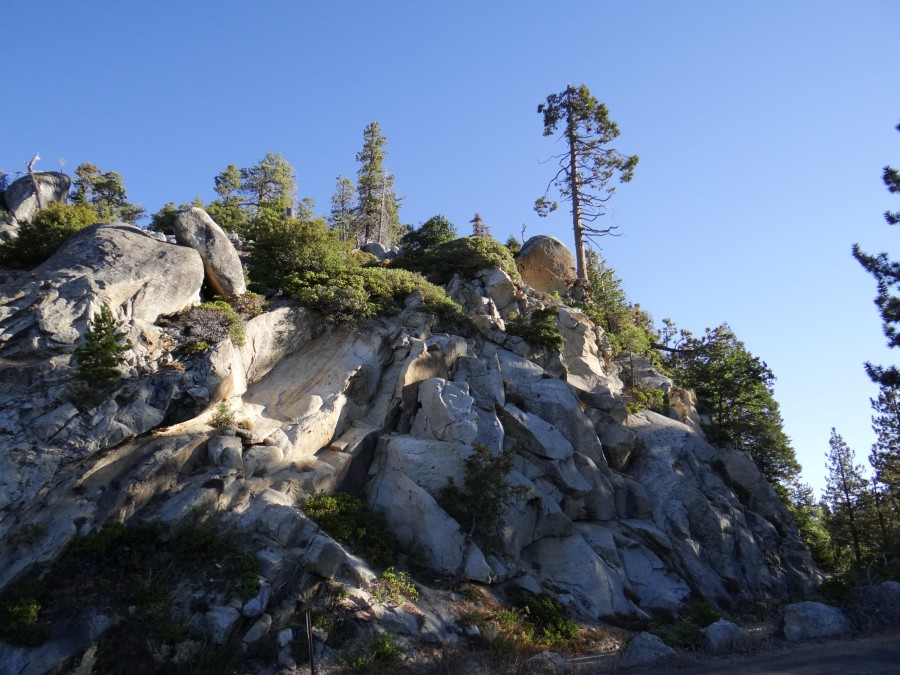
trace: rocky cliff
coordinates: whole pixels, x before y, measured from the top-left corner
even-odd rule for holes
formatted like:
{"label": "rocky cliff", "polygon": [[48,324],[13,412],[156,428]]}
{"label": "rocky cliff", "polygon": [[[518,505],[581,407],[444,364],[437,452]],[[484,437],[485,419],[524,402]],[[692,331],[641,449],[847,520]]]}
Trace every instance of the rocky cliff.
{"label": "rocky cliff", "polygon": [[[709,445],[698,425],[692,397],[640,359],[612,359],[605,334],[578,310],[525,284],[519,284],[498,268],[450,281],[446,292],[466,309],[475,326],[464,335],[450,334],[410,296],[403,311],[351,330],[323,328],[318,316],[283,301],[245,323],[243,345],[226,338],[205,352],[184,356],[174,315],[196,303],[214,288],[243,288],[236,251],[215,223],[196,215],[180,224],[178,244],[122,224],[92,226],[71,237],[52,258],[33,271],[0,270],[0,589],[54,561],[69,543],[112,522],[160,521],[174,523],[201,514],[217,514],[248,535],[260,564],[260,611],[247,613],[232,597],[180,610],[193,627],[217,642],[257,627],[259,613],[278,623],[278,603],[294,603],[303,587],[316,579],[334,579],[363,589],[375,571],[321,531],[300,508],[305,497],[321,492],[346,491],[362,496],[386,518],[403,551],[437,576],[461,577],[501,590],[515,587],[554,595],[577,617],[633,622],[661,612],[675,615],[691,597],[704,597],[721,608],[808,593],[819,576],[786,511],[746,454]],[[474,443],[516,455],[506,480],[522,489],[503,517],[502,546],[483,551],[437,502],[449,477],[460,486]],[[131,349],[123,355],[125,378],[100,402],[73,396],[74,350],[103,303],[123,322]],[[370,617],[392,632],[441,642],[458,639],[459,627],[424,599],[413,613],[383,608]],[[556,303],[563,349],[548,356],[504,331],[511,312],[526,313]],[[668,413],[626,413],[627,388],[643,385],[667,390]],[[40,672],[38,650],[6,648],[9,672]],[[221,401],[230,409],[237,424],[216,430],[208,424]],[[532,253],[529,264],[547,275]]]}

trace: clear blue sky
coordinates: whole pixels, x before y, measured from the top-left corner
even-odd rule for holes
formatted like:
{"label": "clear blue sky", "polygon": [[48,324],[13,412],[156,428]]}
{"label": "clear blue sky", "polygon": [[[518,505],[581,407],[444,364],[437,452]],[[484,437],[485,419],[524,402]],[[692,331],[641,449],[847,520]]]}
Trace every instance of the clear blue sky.
{"label": "clear blue sky", "polygon": [[377,119],[388,139],[387,165],[405,199],[400,219],[415,225],[441,212],[465,232],[476,210],[502,241],[527,223],[527,236],[546,232],[571,243],[570,225],[563,210],[542,221],[531,210],[553,169],[542,162],[557,149],[542,133],[537,104],[569,83],[588,85],[621,127],[618,150],[641,155],[633,182],[621,187],[611,203],[622,237],[605,239],[603,253],[624,281],[628,295],[659,319],[670,317],[696,332],[725,321],[777,374],[776,395],[807,481],[820,488],[830,429],[837,428],[864,462],[872,441],[869,399],[878,392],[862,371],[863,360],[896,364],[900,354],[886,351],[873,299],[874,282],[849,255],[852,242],[900,257],[900,247],[880,213],[900,206],[879,181],[882,166],[900,163],[900,74],[896,57],[900,4],[892,0],[779,2],[418,2],[174,1],[134,2],[10,2],[4,8],[3,138],[0,167],[12,172],[40,150],[44,171],[88,161],[124,175],[130,198],[154,212],[166,202],[213,198],[213,176],[231,162],[249,166],[269,151],[281,151],[297,170],[300,194],[314,197],[319,212],[326,212],[337,174],[355,175],[364,126]]}

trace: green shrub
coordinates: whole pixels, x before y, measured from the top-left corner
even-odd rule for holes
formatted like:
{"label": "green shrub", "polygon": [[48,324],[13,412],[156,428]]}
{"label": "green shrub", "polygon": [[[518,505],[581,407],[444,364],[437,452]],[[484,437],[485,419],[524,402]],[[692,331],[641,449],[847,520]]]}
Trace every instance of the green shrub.
{"label": "green shrub", "polygon": [[438,502],[447,513],[456,520],[464,531],[471,532],[474,540],[482,547],[488,550],[498,550],[502,547],[498,531],[504,511],[517,500],[526,496],[529,492],[527,488],[513,485],[506,480],[507,474],[511,471],[516,452],[510,451],[494,456],[484,444],[474,443],[472,453],[465,461],[465,472],[464,485],[460,487],[450,477],[438,496]]}
{"label": "green shrub", "polygon": [[391,634],[386,633],[373,638],[361,647],[342,656],[341,661],[344,667],[351,671],[364,675],[383,673],[396,672],[403,657],[403,649],[395,637]]}
{"label": "green shrub", "polygon": [[573,619],[569,617],[561,603],[551,596],[544,593],[537,595],[521,589],[512,598],[513,605],[520,613],[525,621],[532,626],[537,640],[549,647],[554,648],[564,647],[568,645],[578,637],[579,631],[578,625]]}
{"label": "green shrub", "polygon": [[702,648],[704,641],[702,630],[722,618],[713,605],[705,599],[693,599],[685,605],[678,620],[671,624],[652,627],[649,632],[657,636],[673,648],[689,650],[697,650]]}
{"label": "green shrub", "polygon": [[378,267],[374,268],[349,268],[331,275],[324,273],[308,272],[292,275],[285,283],[285,291],[305,306],[323,314],[326,320],[333,325],[352,324],[366,318],[396,313],[408,296],[418,292],[422,297],[422,310],[433,313],[444,319],[464,323],[467,319],[460,306],[445,296],[443,289],[428,282],[420,275],[404,270]]}
{"label": "green shrub", "polygon": [[78,365],[77,378],[85,389],[96,392],[106,392],[116,384],[121,376],[119,369],[122,354],[131,347],[123,342],[124,336],[119,330],[123,323],[114,318],[109,307],[105,303],[91,322],[85,336],[84,344],[78,347],[74,353]]}
{"label": "green shrub", "polygon": [[73,204],[69,205],[59,202],[53,202],[37,212],[31,221],[26,221],[20,224],[16,236],[0,245],[0,262],[21,267],[35,267],[53,255],[65,239],[76,232],[94,223],[108,222],[108,218],[101,218],[94,207],[87,204]]}
{"label": "green shrub", "polygon": [[227,426],[231,426],[235,424],[235,420],[234,415],[228,405],[224,401],[219,403],[215,412],[209,422],[210,426],[216,429],[221,429]]}
{"label": "green shrub", "polygon": [[467,279],[472,278],[478,271],[498,266],[516,282],[521,284],[521,279],[511,253],[507,247],[493,239],[482,237],[464,237],[440,244],[418,257],[408,258],[396,258],[391,265],[437,276],[442,283],[449,281],[455,273]]}
{"label": "green shrub", "polygon": [[634,389],[626,393],[626,409],[629,415],[648,409],[663,414],[666,406],[665,401],[665,393],[659,389]]}
{"label": "green shrub", "polygon": [[407,573],[402,571],[397,572],[391,565],[381,575],[379,579],[374,585],[374,596],[377,601],[383,604],[388,602],[399,604],[405,600],[416,601],[419,596],[418,591]]}
{"label": "green shrub", "polygon": [[331,536],[339,541],[348,545],[355,553],[378,567],[387,567],[393,564],[396,556],[396,539],[388,528],[386,519],[383,513],[370,511],[364,501],[345,493],[336,493],[331,495],[325,494],[315,495],[304,501],[302,508],[306,514]]}
{"label": "green shrub", "polygon": [[296,275],[302,278],[305,274],[323,275],[327,278],[336,276],[346,269],[350,246],[338,239],[337,233],[329,230],[324,220],[301,221],[293,218],[283,218],[266,224],[257,234],[250,263],[250,278],[259,289],[286,289],[287,281]]}
{"label": "green shrub", "polygon": [[50,627],[40,619],[41,610],[44,602],[45,590],[44,586],[36,581],[27,581],[16,585],[6,592],[0,600],[0,637],[11,644],[32,647],[42,644],[50,635]]}
{"label": "green shrub", "polygon": [[523,316],[516,316],[507,323],[507,334],[522,337],[530,346],[548,351],[560,351],[564,345],[564,340],[559,330],[556,319],[559,313],[559,306],[549,306],[545,308],[533,311],[527,319]]}

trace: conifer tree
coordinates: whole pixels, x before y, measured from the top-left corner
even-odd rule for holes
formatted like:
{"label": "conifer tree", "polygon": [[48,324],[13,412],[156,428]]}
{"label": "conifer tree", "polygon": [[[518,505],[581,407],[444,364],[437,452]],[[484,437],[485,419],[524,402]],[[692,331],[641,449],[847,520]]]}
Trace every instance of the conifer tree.
{"label": "conifer tree", "polygon": [[861,563],[863,557],[862,546],[862,535],[863,511],[865,507],[867,483],[862,474],[862,467],[855,462],[855,453],[832,427],[826,466],[827,478],[824,500],[828,508],[828,528],[838,559],[842,548],[851,547],[856,564]]}
{"label": "conifer tree", "polygon": [[82,163],[75,169],[76,179],[73,184],[74,191],[71,197],[74,204],[90,204],[96,211],[100,222],[116,220],[133,224],[145,215],[145,208],[128,202],[124,182],[122,175],[114,171],[104,172],[91,163]]}
{"label": "conifer tree", "polygon": [[358,232],[355,203],[356,189],[351,179],[340,175],[336,178],[336,187],[331,199],[331,210],[328,221],[331,229],[337,232],[340,241],[351,241],[358,245],[365,244],[357,239]]}
{"label": "conifer tree", "polygon": [[470,222],[473,225],[472,236],[489,238],[492,236],[489,227],[484,222],[480,213],[476,212],[473,218]]}
{"label": "conifer tree", "polygon": [[77,378],[88,388],[95,391],[104,392],[111,388],[121,377],[119,369],[121,354],[130,348],[124,341],[124,335],[119,331],[122,323],[114,318],[109,307],[103,303],[98,314],[91,322],[85,336],[84,344],[76,349],[75,356],[78,366]]}
{"label": "conifer tree", "polygon": [[555,156],[560,168],[548,185],[544,195],[535,201],[535,209],[540,216],[546,216],[559,206],[547,196],[551,188],[556,186],[562,198],[570,202],[574,236],[577,279],[588,282],[585,249],[585,239],[613,233],[616,228],[614,224],[601,228],[592,224],[608,210],[606,204],[616,189],[608,184],[616,175],[622,183],[630,181],[638,161],[637,155],[626,156],[607,145],[620,135],[616,123],[610,119],[606,106],[592,96],[585,84],[577,88],[570,85],[562,92],[548,96],[546,102],[538,105],[537,112],[543,115],[545,136],[553,136],[562,125],[562,137],[565,141],[565,152]]}
{"label": "conifer tree", "polygon": [[[877,282],[877,295],[875,301],[881,315],[884,334],[888,338],[888,347],[900,347],[900,298],[897,294],[900,290],[900,262],[890,260],[886,251],[873,256],[862,252],[858,244],[854,244],[852,249],[853,255],[867,271],[873,275]],[[864,367],[872,380],[882,385],[893,386],[900,386],[900,370],[894,366],[887,367],[879,366],[867,362]],[[891,194],[900,193],[900,171],[889,166],[883,168],[882,180]],[[900,223],[900,211],[893,212],[888,211],[883,215],[890,226]],[[900,123],[896,128],[900,132]]]}
{"label": "conifer tree", "polygon": [[869,457],[869,462],[874,471],[876,496],[893,512],[894,517],[900,518],[900,390],[896,387],[882,386],[877,398],[870,400],[875,414],[872,419],[876,439]]}
{"label": "conifer tree", "polygon": [[279,215],[290,215],[293,209],[297,188],[293,167],[286,161],[280,153],[267,153],[263,159],[250,167],[240,169],[240,193],[244,196],[243,204],[249,207],[254,217],[261,209],[268,209]]}
{"label": "conifer tree", "polygon": [[360,231],[364,242],[376,241],[385,246],[391,246],[399,235],[400,226],[399,219],[400,200],[394,191],[394,176],[385,169],[384,164],[386,139],[382,133],[378,122],[374,121],[365,128],[363,136],[363,147],[355,159],[361,163],[357,177],[357,192],[358,196],[357,215]]}

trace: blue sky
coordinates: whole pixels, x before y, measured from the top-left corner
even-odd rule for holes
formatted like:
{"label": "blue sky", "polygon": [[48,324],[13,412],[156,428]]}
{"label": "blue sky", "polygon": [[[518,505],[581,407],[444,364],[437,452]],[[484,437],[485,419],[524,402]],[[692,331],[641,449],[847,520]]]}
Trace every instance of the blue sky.
{"label": "blue sky", "polygon": [[900,257],[900,245],[880,214],[899,205],[879,181],[884,164],[900,165],[900,80],[896,52],[900,5],[892,0],[780,2],[381,2],[128,2],[47,2],[4,6],[3,138],[0,168],[13,172],[40,150],[40,169],[71,169],[84,160],[124,174],[130,198],[154,212],[166,202],[213,198],[213,176],[231,162],[245,167],[272,151],[282,152],[297,171],[300,194],[314,197],[319,212],[326,212],[337,174],[355,175],[364,126],[377,119],[388,139],[387,165],[405,199],[400,219],[415,225],[440,212],[465,232],[476,210],[497,236],[550,233],[571,244],[571,228],[564,209],[542,220],[531,209],[553,172],[544,161],[558,149],[542,132],[536,105],[568,84],[586,83],[620,125],[617,149],[641,157],[632,182],[619,188],[611,203],[622,236],[604,240],[603,253],[622,278],[629,296],[660,320],[667,316],[695,332],[724,321],[777,375],[776,395],[807,481],[820,488],[831,426],[835,426],[863,462],[873,440],[869,399],[878,392],[862,371],[863,360],[895,364],[900,358],[886,349],[874,305],[874,282],[850,256],[851,243]]}

